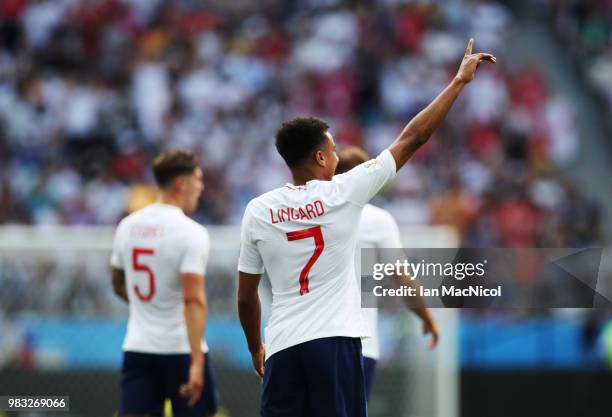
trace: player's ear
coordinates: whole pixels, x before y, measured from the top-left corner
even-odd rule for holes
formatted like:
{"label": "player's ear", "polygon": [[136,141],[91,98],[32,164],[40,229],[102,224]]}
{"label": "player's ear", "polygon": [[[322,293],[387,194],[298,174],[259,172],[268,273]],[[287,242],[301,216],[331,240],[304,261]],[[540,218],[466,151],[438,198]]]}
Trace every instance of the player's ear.
{"label": "player's ear", "polygon": [[318,165],[322,167],[326,166],[326,162],[325,157],[322,151],[321,150],[317,150],[315,153],[315,159]]}
{"label": "player's ear", "polygon": [[184,178],[180,176],[174,179],[173,187],[175,191],[182,192],[184,191],[186,186],[186,182]]}

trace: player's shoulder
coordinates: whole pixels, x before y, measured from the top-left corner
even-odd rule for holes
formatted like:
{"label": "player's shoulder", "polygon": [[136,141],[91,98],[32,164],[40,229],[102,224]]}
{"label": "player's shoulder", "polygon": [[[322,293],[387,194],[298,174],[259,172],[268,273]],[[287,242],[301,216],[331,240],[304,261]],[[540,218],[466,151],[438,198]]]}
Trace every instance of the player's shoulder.
{"label": "player's shoulder", "polygon": [[158,204],[154,203],[145,206],[132,212],[124,217],[119,223],[128,223],[140,221],[144,218],[149,217],[151,213],[155,211]]}
{"label": "player's shoulder", "polygon": [[354,181],[356,176],[367,176],[381,170],[387,171],[388,170],[396,171],[396,164],[394,159],[389,150],[385,149],[377,156],[354,167],[348,171],[333,177],[333,182],[347,182]]}
{"label": "player's shoulder", "polygon": [[397,247],[401,246],[401,242],[399,226],[391,214],[386,210],[370,204],[364,206],[360,220],[359,229],[359,238],[361,242],[368,242],[374,247],[384,248],[385,247]]}
{"label": "player's shoulder", "polygon": [[378,206],[369,203],[365,205],[363,209],[363,213],[371,216],[380,217],[391,218],[393,217],[390,212]]}
{"label": "player's shoulder", "polygon": [[366,204],[363,209],[362,214],[362,221],[364,221],[376,224],[380,226],[397,225],[397,223],[394,218],[390,212],[380,207],[376,206],[372,204]]}
{"label": "player's shoulder", "polygon": [[191,242],[209,242],[209,234],[207,228],[182,212],[176,212],[176,215],[166,219],[166,228],[170,228],[174,231],[169,235],[171,239],[176,240],[178,245],[187,244]]}
{"label": "player's shoulder", "polygon": [[250,200],[245,209],[245,214],[247,213],[252,215],[256,215],[259,212],[267,210],[271,206],[284,201],[287,185],[276,188],[260,195]]}
{"label": "player's shoulder", "polygon": [[122,218],[119,222],[117,226],[117,231],[123,230],[127,226],[131,223],[138,221],[138,220],[143,214],[144,213],[150,209],[150,206],[144,206],[146,207],[136,210]]}
{"label": "player's shoulder", "polygon": [[209,234],[207,228],[203,225],[196,221],[186,215],[182,217],[183,226],[186,230],[192,234],[208,238]]}

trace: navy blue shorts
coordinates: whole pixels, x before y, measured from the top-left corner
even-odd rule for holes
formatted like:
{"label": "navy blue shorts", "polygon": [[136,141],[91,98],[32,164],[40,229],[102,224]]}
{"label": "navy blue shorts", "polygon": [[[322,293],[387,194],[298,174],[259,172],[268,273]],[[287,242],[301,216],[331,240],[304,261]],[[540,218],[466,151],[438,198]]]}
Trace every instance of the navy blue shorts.
{"label": "navy blue shorts", "polygon": [[374,378],[375,370],[377,361],[374,358],[364,357],[364,373],[365,381],[366,397],[369,399]]}
{"label": "navy blue shorts", "polygon": [[202,417],[214,414],[218,406],[218,393],[209,354],[205,354],[204,375],[204,386],[200,400],[192,407],[187,406],[187,400],[179,395],[179,386],[188,382],[189,370],[191,360],[189,354],[155,354],[132,352],[124,352],[121,379],[120,415],[136,415],[163,416],[164,402],[167,397],[171,400],[173,417]]}
{"label": "navy blue shorts", "polygon": [[261,410],[261,417],[367,417],[367,408],[365,392],[361,342],[360,338],[331,337],[309,341],[274,353],[265,363]]}

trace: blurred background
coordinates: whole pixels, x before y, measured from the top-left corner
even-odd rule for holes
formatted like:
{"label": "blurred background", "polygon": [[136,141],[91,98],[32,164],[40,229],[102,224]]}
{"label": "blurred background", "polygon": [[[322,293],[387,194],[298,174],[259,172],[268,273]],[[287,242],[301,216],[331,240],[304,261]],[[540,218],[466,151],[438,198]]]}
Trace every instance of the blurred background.
{"label": "blurred background", "polygon": [[[606,247],[612,232],[612,0],[540,0],[524,2],[477,0],[305,0],[219,1],[173,0],[0,0],[0,394],[70,394],[72,416],[110,416],[118,409],[118,376],[127,309],[112,295],[108,260],[114,225],[128,213],[150,203],[155,197],[149,163],[162,150],[179,147],[195,150],[202,162],[207,189],[195,218],[210,228],[213,248],[207,282],[211,316],[207,334],[220,385],[223,415],[236,417],[257,415],[259,389],[236,315],[236,267],[239,221],[249,199],[289,181],[289,173],[274,148],[273,135],[282,121],[300,115],[315,115],[328,121],[338,146],[359,145],[376,155],[396,137],[405,123],[438,94],[453,77],[469,36],[475,37],[475,50],[495,53],[498,65],[483,65],[440,129],[375,203],[391,212],[402,227],[405,245],[424,247]],[[427,352],[414,319],[400,310],[381,312],[382,359],[370,407],[371,416],[611,416],[612,322],[607,311],[570,309],[492,312],[436,310],[444,329],[442,346],[434,353]],[[611,280],[612,259],[603,257],[599,280]]]}

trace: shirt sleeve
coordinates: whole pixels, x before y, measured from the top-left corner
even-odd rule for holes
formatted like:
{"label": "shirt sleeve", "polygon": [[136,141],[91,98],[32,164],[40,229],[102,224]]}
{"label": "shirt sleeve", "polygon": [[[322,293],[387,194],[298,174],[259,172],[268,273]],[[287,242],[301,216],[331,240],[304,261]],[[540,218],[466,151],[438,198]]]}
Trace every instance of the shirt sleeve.
{"label": "shirt sleeve", "polygon": [[192,273],[205,275],[210,249],[210,244],[208,232],[202,226],[196,226],[186,239],[186,246],[180,266],[180,273]]}
{"label": "shirt sleeve", "polygon": [[363,163],[343,174],[337,175],[332,180],[342,198],[360,206],[367,204],[381,189],[395,178],[396,170],[395,160],[387,148],[376,158]]}
{"label": "shirt sleeve", "polygon": [[241,229],[241,236],[240,253],[238,265],[238,271],[251,274],[262,274],[264,271],[264,265],[260,253],[252,236],[253,230],[252,230],[255,222],[250,210],[248,205],[243,218]]}
{"label": "shirt sleeve", "polygon": [[121,252],[122,240],[122,228],[120,223],[117,228],[115,232],[110,260],[111,266],[117,269],[125,270],[123,257]]}

